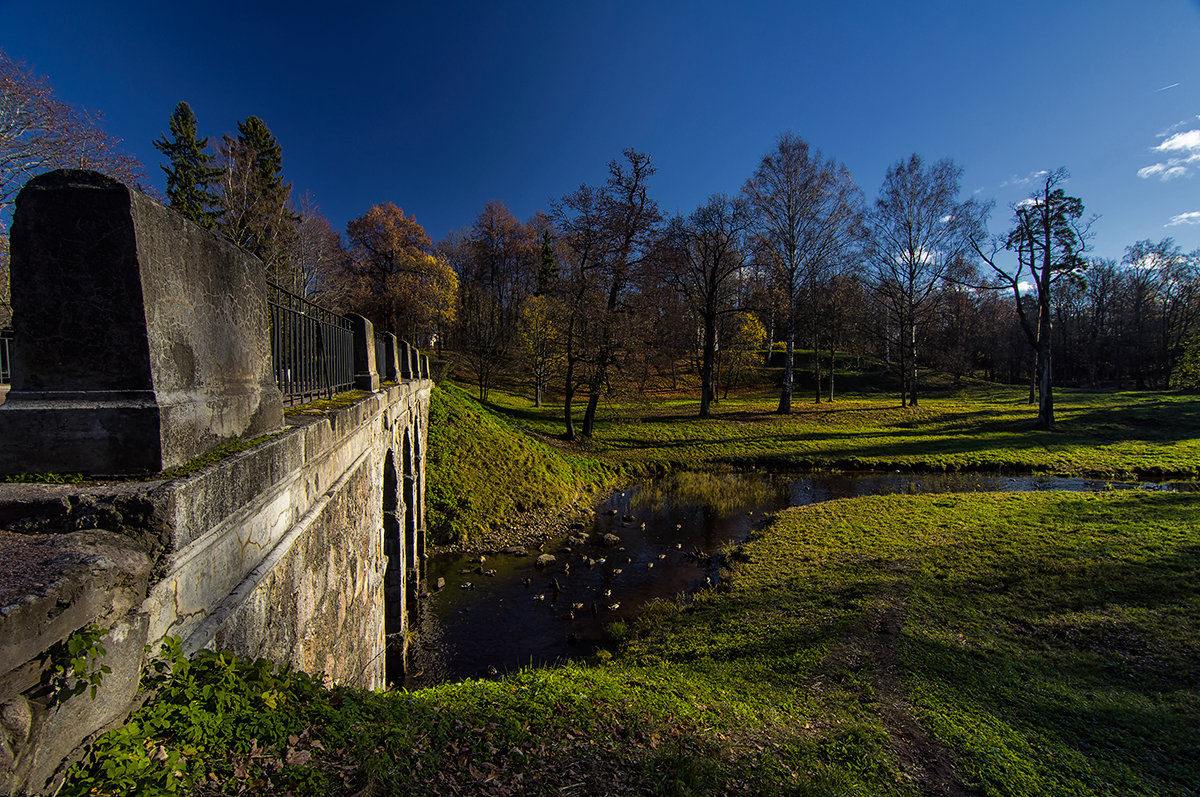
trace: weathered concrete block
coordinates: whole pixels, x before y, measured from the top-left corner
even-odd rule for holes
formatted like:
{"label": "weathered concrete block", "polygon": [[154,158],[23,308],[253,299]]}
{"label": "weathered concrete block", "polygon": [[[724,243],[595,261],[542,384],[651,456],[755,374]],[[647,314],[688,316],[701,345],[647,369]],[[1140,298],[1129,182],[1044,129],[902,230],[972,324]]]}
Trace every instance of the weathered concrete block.
{"label": "weathered concrete block", "polygon": [[352,323],[353,337],[354,383],[355,389],[372,392],[379,390],[380,376],[376,371],[375,342],[373,323],[359,314],[351,313],[346,316]]}
{"label": "weathered concrete block", "polygon": [[0,472],[83,472],[101,474],[153,472],[178,466],[230,439],[261,434],[282,426],[282,402],[272,374],[263,266],[256,258],[138,192],[92,171],[60,170],[32,179],[18,196],[11,237],[11,288],[15,330],[12,388],[0,410]]}
{"label": "weathered concrete block", "polygon": [[397,382],[399,379],[398,342],[396,336],[390,332],[382,334],[385,342],[386,350],[385,356],[386,372],[379,375],[381,380],[392,382]]}
{"label": "weathered concrete block", "polygon": [[401,379],[409,379],[414,378],[414,374],[412,366],[412,358],[411,354],[412,350],[408,342],[402,340],[398,342],[399,348],[399,371]]}

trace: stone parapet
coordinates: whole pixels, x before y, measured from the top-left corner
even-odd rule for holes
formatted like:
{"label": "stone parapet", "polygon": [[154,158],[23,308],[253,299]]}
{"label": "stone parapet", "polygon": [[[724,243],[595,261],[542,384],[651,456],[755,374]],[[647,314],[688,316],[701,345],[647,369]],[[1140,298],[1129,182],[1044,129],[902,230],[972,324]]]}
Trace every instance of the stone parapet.
{"label": "stone parapet", "polygon": [[179,466],[231,439],[255,436],[282,427],[282,401],[272,373],[263,267],[260,260],[140,193],[95,172],[62,170],[31,179],[18,197],[11,235],[11,292],[14,311],[13,384],[0,411],[0,473],[44,472],[105,474],[152,473]]}

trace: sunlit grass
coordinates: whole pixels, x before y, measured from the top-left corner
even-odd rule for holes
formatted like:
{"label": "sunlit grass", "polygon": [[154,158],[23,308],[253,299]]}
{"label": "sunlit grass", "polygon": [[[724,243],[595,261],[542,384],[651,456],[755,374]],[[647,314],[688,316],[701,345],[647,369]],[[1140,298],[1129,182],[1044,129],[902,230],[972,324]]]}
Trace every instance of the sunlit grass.
{"label": "sunlit grass", "polygon": [[[884,395],[852,395],[831,403],[796,402],[789,417],[775,414],[777,395],[763,391],[732,397],[716,405],[714,419],[696,419],[697,402],[689,399],[632,400],[601,404],[593,440],[583,446],[589,453],[614,461],[688,467],[717,463],[786,467],[885,468],[1038,472],[1120,478],[1194,478],[1200,474],[1200,396],[1167,392],[1098,392],[1060,389],[1057,393],[1057,428],[1049,432],[1034,429],[1036,410],[1026,403],[1024,389],[973,382],[969,387],[930,392],[917,407],[901,408],[895,398]],[[534,410],[521,397],[493,392],[489,408],[508,417],[520,427],[549,437],[562,433],[561,406],[550,405]]]}
{"label": "sunlit grass", "polygon": [[190,784],[314,794],[588,793],[705,794],[917,795],[954,789],[986,795],[1194,794],[1200,787],[1200,579],[1200,496],[1134,490],[1130,492],[889,496],[843,500],[789,510],[728,557],[733,569],[718,589],[647,607],[638,621],[609,639],[618,648],[604,661],[522,671],[496,681],[468,681],[410,693],[377,693],[263,682],[259,673],[230,704],[255,707],[253,723],[213,712],[202,692],[179,691],[177,709],[152,701],[63,791],[81,795],[105,767],[137,759],[144,784],[162,783],[168,766],[185,767]]}

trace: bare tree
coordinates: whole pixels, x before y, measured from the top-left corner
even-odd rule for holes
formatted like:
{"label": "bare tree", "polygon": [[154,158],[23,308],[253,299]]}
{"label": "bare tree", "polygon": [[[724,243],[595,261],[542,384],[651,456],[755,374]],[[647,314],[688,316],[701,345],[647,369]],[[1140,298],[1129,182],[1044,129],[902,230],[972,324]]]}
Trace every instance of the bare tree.
{"label": "bare tree", "polygon": [[301,197],[299,207],[294,213],[298,219],[291,258],[296,265],[297,291],[306,296],[333,294],[338,286],[338,274],[345,269],[348,254],[342,244],[340,237],[326,217],[322,213],[311,193],[306,191]]}
{"label": "bare tree", "polygon": [[962,170],[949,159],[941,160],[926,169],[918,155],[913,155],[889,168],[874,209],[869,218],[870,237],[869,258],[880,294],[899,324],[901,334],[902,404],[917,405],[918,349],[918,329],[925,321],[940,295],[938,289],[945,278],[966,269],[973,242],[979,237],[983,210],[976,202],[957,202]]}
{"label": "bare tree", "polygon": [[627,294],[653,243],[653,234],[661,218],[656,203],[647,196],[647,181],[655,172],[649,155],[626,148],[623,159],[610,161],[608,179],[602,188],[583,186],[554,205],[557,226],[570,255],[570,275],[563,278],[562,286],[569,295],[567,305],[565,418],[567,439],[575,438],[570,406],[585,369],[589,394],[581,432],[584,437],[592,437],[599,399],[607,385],[611,369],[617,365],[629,325]]}
{"label": "bare tree", "polygon": [[[1064,279],[1079,279],[1087,265],[1084,257],[1092,221],[1081,222],[1084,206],[1080,199],[1066,195],[1059,185],[1069,177],[1064,168],[1044,174],[1042,186],[1028,198],[1013,207],[1013,226],[1004,239],[994,240],[987,252],[978,237],[973,245],[976,252],[990,266],[1001,281],[1012,293],[1023,332],[1035,355],[1035,377],[1038,399],[1037,428],[1048,429],[1054,427],[1053,386],[1053,333],[1052,290]],[[1017,264],[1010,272],[996,262],[1001,248],[1016,253]],[[1022,291],[1033,293],[1032,311],[1023,300]]]}
{"label": "bare tree", "polygon": [[735,297],[737,278],[745,265],[745,237],[749,229],[751,216],[748,202],[743,198],[730,198],[716,193],[687,218],[675,217],[668,230],[668,250],[676,268],[672,269],[673,279],[700,322],[702,339],[700,371],[701,381],[701,399],[699,418],[710,418],[712,403],[716,396],[716,381],[715,370],[718,322],[723,315],[739,312]]}
{"label": "bare tree", "polygon": [[[756,250],[761,261],[775,271],[786,298],[785,341],[785,367],[778,412],[790,413],[794,381],[794,347],[796,334],[798,296],[806,287],[813,296],[828,269],[841,260],[858,235],[861,227],[862,194],[844,166],[814,150],[802,138],[786,132],[767,155],[742,190],[754,209],[756,233],[760,240]],[[817,402],[821,400],[819,360],[816,356],[818,315],[811,312],[809,330],[814,352]]]}
{"label": "bare tree", "polygon": [[494,376],[509,358],[516,335],[521,306],[534,291],[541,249],[538,230],[534,226],[522,224],[499,200],[487,203],[472,227],[468,241],[461,287],[462,304],[459,328],[464,348],[473,367],[481,401],[487,399]]}
{"label": "bare tree", "polygon": [[586,342],[589,316],[588,307],[599,303],[600,288],[598,279],[603,248],[602,233],[602,213],[599,189],[582,184],[577,190],[565,196],[552,206],[567,254],[561,274],[560,295],[565,308],[564,351],[564,436],[569,440],[576,439],[573,411],[574,396],[583,382],[588,363]]}
{"label": "bare tree", "polygon": [[15,196],[29,179],[43,172],[60,168],[79,168],[99,171],[142,190],[146,190],[143,167],[136,158],[121,150],[119,140],[103,131],[101,114],[77,109],[57,98],[47,79],[36,74],[24,64],[12,58],[0,48],[0,326],[6,325],[9,316],[8,243],[7,229]]}

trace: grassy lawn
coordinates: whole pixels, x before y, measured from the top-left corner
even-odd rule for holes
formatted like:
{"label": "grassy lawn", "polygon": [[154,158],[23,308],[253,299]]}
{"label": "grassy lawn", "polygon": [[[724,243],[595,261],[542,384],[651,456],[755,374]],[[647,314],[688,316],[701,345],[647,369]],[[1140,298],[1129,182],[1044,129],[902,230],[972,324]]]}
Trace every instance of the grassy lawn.
{"label": "grassy lawn", "polygon": [[[1057,428],[1050,432],[1033,430],[1037,410],[1026,403],[1025,389],[971,382],[966,388],[930,390],[916,408],[901,408],[892,395],[853,393],[832,403],[816,404],[798,393],[791,416],[776,416],[777,392],[758,391],[730,397],[716,405],[714,419],[697,419],[698,402],[692,397],[602,403],[589,453],[611,461],[693,467],[714,463],[774,465],[780,467],[982,469],[1130,478],[1196,478],[1200,473],[1200,395],[1171,392],[1100,392],[1063,389],[1056,390]],[[525,398],[493,391],[489,407],[523,428],[547,436],[562,435],[561,404],[532,409]]]}
{"label": "grassy lawn", "polygon": [[191,663],[177,660],[157,699],[104,741],[63,793],[148,793],[170,786],[208,794],[291,790],[299,794],[772,794],[915,795],[923,793],[1005,795],[1200,794],[1200,499],[1193,495],[1136,491],[1087,495],[1058,493],[877,497],[787,510],[750,542],[726,555],[734,570],[719,586],[687,602],[653,604],[633,628],[614,627],[612,659],[523,672],[499,681],[471,681],[410,693],[370,693],[322,687],[308,679],[213,655]]}
{"label": "grassy lawn", "polygon": [[[158,664],[157,695],[124,726],[101,739],[64,788],[63,794],[190,793],[398,794],[1183,795],[1200,793],[1200,495],[1131,492],[887,496],[837,501],[783,511],[751,541],[725,552],[726,578],[693,598],[650,604],[635,623],[609,626],[610,646],[591,661],[525,671],[494,681],[469,681],[413,692],[372,693],[324,686],[314,678],[221,654],[169,655]],[[1022,390],[981,386],[930,393],[917,408],[901,409],[892,398],[860,392],[830,404],[797,403],[791,416],[776,416],[772,393],[752,392],[721,402],[712,421],[694,419],[695,400],[666,398],[603,404],[595,439],[578,445],[559,440],[561,407],[532,408],[519,396],[495,391],[487,404],[445,383],[433,393],[427,481],[430,523],[448,538],[485,539],[497,529],[656,470],[734,465],[1013,470],[1110,477],[1195,478],[1200,471],[1200,398],[1180,394],[1059,391],[1059,429],[1037,433]]]}

